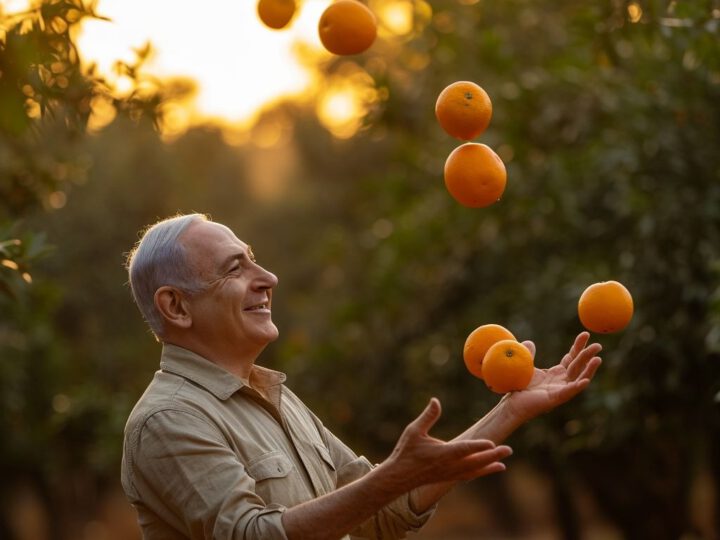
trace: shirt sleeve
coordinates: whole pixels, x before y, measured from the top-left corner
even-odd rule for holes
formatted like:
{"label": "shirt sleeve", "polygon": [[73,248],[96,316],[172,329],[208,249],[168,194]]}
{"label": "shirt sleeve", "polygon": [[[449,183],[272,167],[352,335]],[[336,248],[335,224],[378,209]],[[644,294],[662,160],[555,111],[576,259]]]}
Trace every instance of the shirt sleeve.
{"label": "shirt sleeve", "polygon": [[[419,530],[434,513],[437,505],[433,506],[424,512],[419,514],[414,511],[410,501],[410,493],[407,493],[386,506],[352,533],[353,536],[378,540],[387,540],[401,538],[405,538],[407,532]],[[337,488],[342,487],[360,478],[375,467],[364,457],[357,455],[331,432],[327,428],[323,428],[326,442],[337,471]]]}
{"label": "shirt sleeve", "polygon": [[180,410],[163,410],[150,415],[135,434],[130,466],[134,492],[143,494],[142,502],[180,532],[192,539],[205,539],[288,540],[281,522],[285,507],[275,504],[268,504],[255,493],[255,481],[246,471],[217,428],[195,412]]}

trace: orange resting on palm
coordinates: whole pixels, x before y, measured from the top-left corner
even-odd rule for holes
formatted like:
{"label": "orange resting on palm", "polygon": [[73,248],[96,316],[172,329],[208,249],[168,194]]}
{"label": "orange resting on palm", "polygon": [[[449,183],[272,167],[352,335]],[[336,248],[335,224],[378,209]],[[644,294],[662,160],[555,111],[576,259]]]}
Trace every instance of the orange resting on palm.
{"label": "orange resting on palm", "polygon": [[467,207],[476,208],[486,207],[498,201],[504,192],[506,186],[507,176],[504,164],[498,155],[486,145],[477,143],[466,143],[453,150],[446,160],[444,168],[444,179],[447,190],[459,203]]}
{"label": "orange resting on palm", "polygon": [[377,24],[375,16],[370,9],[356,0],[338,0],[326,8],[319,20],[318,30],[320,39],[324,47],[330,52],[337,55],[349,55],[358,54],[369,48],[373,43],[377,34]]}
{"label": "orange resting on palm", "polygon": [[458,81],[448,86],[439,94],[435,107],[436,118],[441,126],[449,135],[462,140],[470,140],[480,135],[489,125],[492,115],[492,104],[490,98],[483,88],[473,82],[465,81]]}
{"label": "orange resting on palm", "polygon": [[468,335],[463,348],[463,356],[464,362],[469,372],[482,380],[482,368],[484,357],[491,346],[500,341],[505,340],[515,340],[514,335],[508,330],[502,326],[497,324],[487,324],[478,327]]}
{"label": "orange resting on palm", "polygon": [[523,390],[528,386],[532,379],[534,372],[534,364],[531,352],[522,344],[513,340],[503,340],[492,345],[485,356],[482,370],[485,383],[493,392],[502,393]]}
{"label": "orange resting on palm", "polygon": [[259,0],[257,6],[257,12],[260,19],[265,25],[272,29],[282,29],[288,24],[294,15],[296,10],[296,5],[295,0]]}
{"label": "orange resting on palm", "polygon": [[632,296],[626,287],[616,281],[606,281],[593,284],[582,293],[578,303],[578,314],[581,322],[586,329],[598,333],[611,333],[620,331],[628,325],[632,317],[634,309]]}

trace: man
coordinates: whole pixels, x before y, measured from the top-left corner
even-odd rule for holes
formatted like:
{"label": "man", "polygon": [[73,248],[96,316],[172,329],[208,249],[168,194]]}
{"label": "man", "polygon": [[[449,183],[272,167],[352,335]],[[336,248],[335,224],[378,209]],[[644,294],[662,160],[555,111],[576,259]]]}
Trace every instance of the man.
{"label": "man", "polygon": [[[197,213],[163,220],[147,230],[127,261],[133,297],[163,347],[160,368],[131,414],[126,427],[122,471],[123,488],[136,509],[145,539],[208,538],[308,540],[347,538],[350,534],[368,538],[401,538],[425,524],[437,502],[455,483],[502,471],[511,448],[499,444],[525,421],[570,399],[588,385],[600,363],[598,344],[588,345],[588,333],[580,334],[562,362],[550,370],[537,370],[528,390],[507,394],[491,412],[454,440],[446,442],[428,435],[440,415],[440,403],[433,397],[424,411],[403,431],[392,454],[376,467],[355,454],[322,425],[318,418],[284,385],[284,374],[255,365],[260,353],[279,333],[271,318],[272,293],[278,278],[257,264],[250,247],[236,237],[230,229]],[[534,353],[534,344],[525,343]]]}

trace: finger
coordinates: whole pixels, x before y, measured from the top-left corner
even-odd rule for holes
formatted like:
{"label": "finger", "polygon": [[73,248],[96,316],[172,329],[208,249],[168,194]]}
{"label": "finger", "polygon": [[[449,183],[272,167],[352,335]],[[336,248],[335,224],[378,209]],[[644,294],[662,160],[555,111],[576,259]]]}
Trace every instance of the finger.
{"label": "finger", "polygon": [[567,380],[572,381],[576,380],[578,377],[584,370],[588,362],[602,350],[602,346],[597,343],[593,343],[593,344],[583,349],[569,365],[567,368]]}
{"label": "finger", "polygon": [[465,476],[461,480],[465,481],[469,481],[478,478],[505,471],[507,466],[501,462],[495,462],[491,464],[476,470],[471,471]]}
{"label": "finger", "polygon": [[556,405],[564,403],[575,397],[585,389],[589,385],[590,381],[589,379],[582,379],[566,385],[559,390],[557,392],[555,399]]}
{"label": "finger", "polygon": [[589,340],[590,336],[590,332],[581,332],[576,338],[569,352],[569,353],[572,358],[575,358],[580,351],[584,348]]}
{"label": "finger", "polygon": [[558,399],[560,403],[567,401],[582,392],[590,383],[602,362],[601,358],[596,356],[590,359],[584,370],[576,380],[568,384],[560,390],[558,392]]}
{"label": "finger", "polygon": [[509,446],[503,445],[490,450],[476,453],[456,462],[456,467],[453,467],[454,471],[452,474],[462,477],[469,475],[473,477],[477,476],[477,472],[487,467],[500,463],[500,461],[512,455],[512,450]]}
{"label": "finger", "polygon": [[428,404],[424,410],[408,427],[409,427],[414,429],[425,436],[441,416],[441,406],[439,400],[434,397],[430,399]]}
{"label": "finger", "polygon": [[570,363],[586,345],[588,341],[590,336],[589,332],[581,332],[576,338],[568,353],[565,355],[561,361],[561,365],[567,368]]}
{"label": "finger", "polygon": [[577,380],[592,380],[597,370],[602,363],[602,361],[600,357],[595,356],[589,360],[583,371],[579,376]]}
{"label": "finger", "polygon": [[483,439],[477,439],[475,440],[469,440],[451,441],[446,443],[445,450],[451,453],[455,459],[462,459],[476,454],[495,449],[496,445],[491,440]]}
{"label": "finger", "polygon": [[536,351],[536,347],[534,343],[534,342],[527,340],[522,342],[522,346],[523,344],[530,352],[534,360],[535,357]]}

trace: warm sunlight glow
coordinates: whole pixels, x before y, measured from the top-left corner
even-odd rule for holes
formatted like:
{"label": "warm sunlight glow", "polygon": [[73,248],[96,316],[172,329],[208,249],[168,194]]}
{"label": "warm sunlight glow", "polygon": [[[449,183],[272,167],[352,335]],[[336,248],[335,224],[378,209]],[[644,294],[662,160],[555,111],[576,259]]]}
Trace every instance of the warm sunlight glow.
{"label": "warm sunlight glow", "polygon": [[369,4],[376,14],[379,20],[379,35],[385,38],[400,44],[420,34],[432,19],[433,10],[430,4],[424,0],[370,0]]}
{"label": "warm sunlight glow", "polygon": [[98,95],[91,100],[91,113],[88,121],[87,128],[90,133],[95,133],[99,131],[114,120],[117,112],[111,101],[104,96]]}
{"label": "warm sunlight glow", "polygon": [[318,101],[317,108],[317,115],[323,125],[335,136],[342,139],[350,138],[360,129],[364,117],[372,104],[378,101],[378,93],[375,89],[372,78],[364,71],[351,62],[341,67],[338,75],[330,80]]}
{"label": "warm sunlight glow", "polygon": [[2,0],[0,3],[0,7],[2,12],[11,13],[16,13],[21,12],[26,10],[30,7],[32,0]]}
{"label": "warm sunlight glow", "polygon": [[[319,77],[314,67],[332,57],[320,44],[316,27],[321,15],[332,0],[307,0],[298,3],[298,11],[286,28],[274,31],[263,24],[256,13],[257,0],[207,0],[201,3],[170,0],[96,0],[95,13],[110,20],[86,19],[78,30],[76,40],[84,66],[94,68],[111,86],[116,96],[123,97],[139,90],[118,63],[134,64],[142,51],[149,52],[141,73],[159,80],[184,79],[194,85],[194,91],[181,101],[171,100],[165,104],[160,128],[164,137],[172,139],[194,124],[213,121],[226,127],[225,139],[234,144],[254,143],[261,148],[269,148],[287,139],[287,126],[267,121],[254,128],[263,114],[278,100],[291,97],[314,103],[321,123],[337,138],[351,138],[362,126],[364,117],[380,96],[371,77],[351,60],[343,64],[331,76]],[[367,2],[377,15],[386,40],[396,39],[397,47],[424,28],[432,18],[432,9],[426,0],[371,0]],[[111,101],[99,96],[92,101],[88,130],[96,133],[114,120],[116,113]],[[32,2],[28,0],[0,0],[0,4],[6,12],[27,9]],[[423,69],[429,61],[426,54],[407,53],[413,68]],[[35,106],[28,96],[28,110]]]}
{"label": "warm sunlight glow", "polygon": [[382,22],[382,26],[386,27],[391,33],[398,36],[402,36],[410,33],[413,28],[413,18],[414,8],[413,3],[409,0],[399,0],[384,4],[379,8],[377,14]]}
{"label": "warm sunlight glow", "polygon": [[627,11],[631,22],[635,23],[639,22],[642,17],[643,11],[640,5],[636,2],[631,2],[627,7]]}
{"label": "warm sunlight glow", "polygon": [[[130,91],[129,80],[116,72],[114,66],[118,59],[131,64],[135,58],[135,51],[150,42],[153,50],[145,71],[160,78],[185,77],[193,80],[198,87],[190,106],[170,108],[163,130],[180,133],[188,124],[200,120],[211,119],[239,127],[252,125],[262,107],[282,97],[307,92],[312,81],[309,73],[298,61],[292,50],[299,42],[312,49],[322,49],[317,34],[317,21],[330,0],[315,0],[304,2],[289,28],[279,31],[266,28],[257,16],[255,0],[207,0],[201,3],[179,2],[172,0],[100,0],[95,11],[113,21],[89,20],[84,23],[77,42],[85,64],[95,63],[100,71],[121,93]],[[98,128],[110,121],[106,109],[94,112],[93,127]]]}

